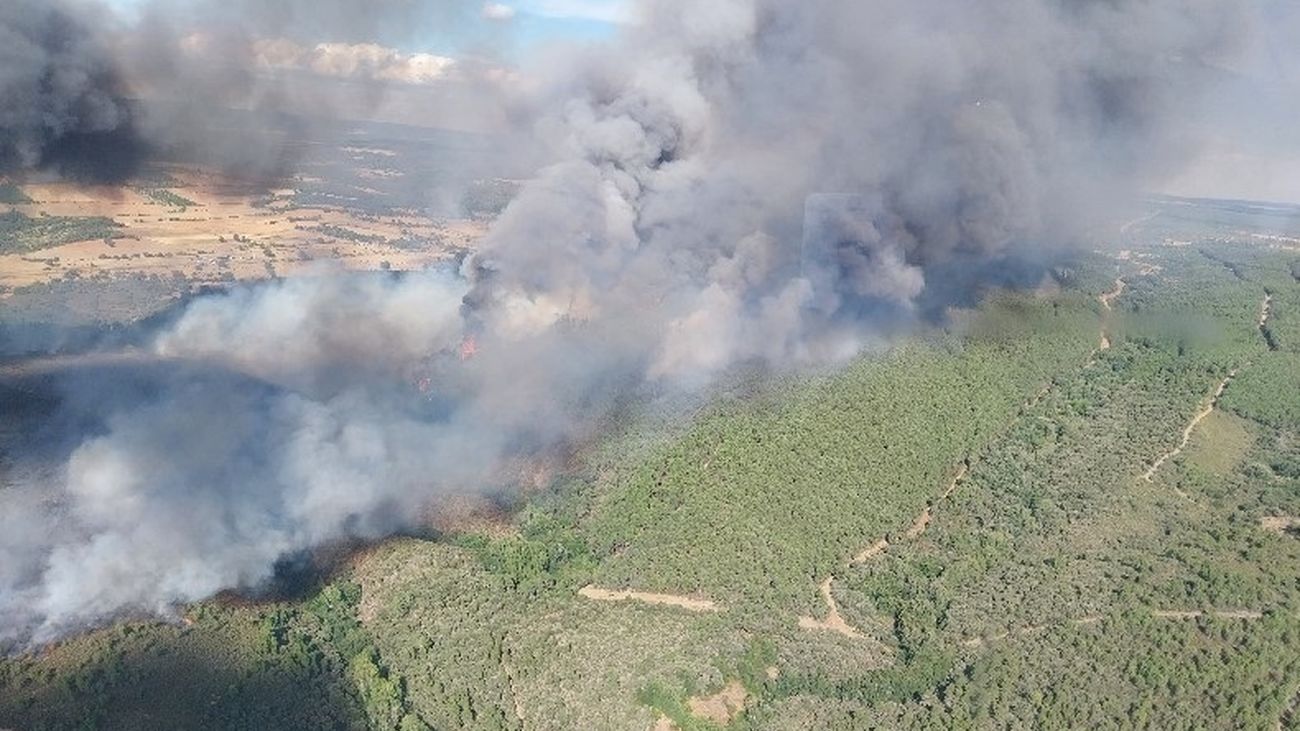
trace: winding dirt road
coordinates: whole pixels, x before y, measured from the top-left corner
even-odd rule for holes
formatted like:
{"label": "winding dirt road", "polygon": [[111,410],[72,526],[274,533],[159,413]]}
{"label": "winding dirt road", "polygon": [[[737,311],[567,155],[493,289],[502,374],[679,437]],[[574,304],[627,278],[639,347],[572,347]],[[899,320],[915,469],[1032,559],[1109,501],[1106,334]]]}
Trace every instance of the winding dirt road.
{"label": "winding dirt road", "polygon": [[798,624],[800,628],[812,631],[832,631],[854,639],[867,639],[857,628],[851,625],[842,617],[837,603],[832,594],[833,576],[827,578],[820,586],[820,592],[828,608],[828,613],[826,619],[820,620],[810,617],[799,617]]}
{"label": "winding dirt road", "polygon": [[[871,639],[843,619],[832,593],[834,575],[826,578],[820,585],[820,592],[827,607],[827,615],[824,620],[805,616],[798,618],[798,625],[803,629],[812,631],[825,630],[834,631],[853,639]],[[964,460],[942,494],[919,514],[904,534],[904,539],[913,540],[924,534],[934,517],[936,507],[954,494],[969,473],[969,461]],[[885,553],[893,543],[885,536],[863,550],[849,561],[848,566],[859,565]]]}
{"label": "winding dirt road", "polygon": [[1233,369],[1220,383],[1202,410],[1198,412],[1192,420],[1183,430],[1179,444],[1173,449],[1160,456],[1151,466],[1142,477],[1147,481],[1152,482],[1155,475],[1166,462],[1178,456],[1185,450],[1196,428],[1216,410],[1218,402],[1229,386],[1239,373],[1239,369]]}
{"label": "winding dirt road", "polygon": [[[1146,472],[1143,477],[1146,481],[1151,482],[1154,476],[1165,463],[1181,454],[1187,446],[1196,428],[1216,410],[1219,401],[1231,383],[1238,375],[1241,369],[1237,368],[1230,371],[1220,383],[1203,408],[1183,430],[1179,444],[1175,448],[1159,457]],[[1271,314],[1271,307],[1272,299],[1271,295],[1266,295],[1261,304],[1259,316],[1257,322],[1258,327],[1262,332]],[[1185,493],[1179,493],[1186,497]]]}
{"label": "winding dirt road", "polygon": [[1115,280],[1115,288],[1100,295],[1099,300],[1106,311],[1112,311],[1114,303],[1123,293],[1128,285],[1122,277]]}
{"label": "winding dirt road", "polygon": [[[968,462],[962,462],[946,488],[935,501],[928,505],[922,512],[918,514],[904,534],[904,538],[910,540],[918,538],[925,533],[934,517],[935,511],[939,504],[949,499],[956,491],[968,475],[970,467]],[[849,564],[851,566],[864,563],[886,552],[894,544],[885,536],[864,549],[853,557]]]}
{"label": "winding dirt road", "polygon": [[1087,364],[1089,366],[1095,364],[1097,354],[1111,349],[1113,344],[1110,334],[1110,322],[1115,302],[1124,292],[1128,283],[1121,277],[1116,279],[1114,288],[1099,295],[1098,299],[1103,309],[1099,346],[1091,355]]}

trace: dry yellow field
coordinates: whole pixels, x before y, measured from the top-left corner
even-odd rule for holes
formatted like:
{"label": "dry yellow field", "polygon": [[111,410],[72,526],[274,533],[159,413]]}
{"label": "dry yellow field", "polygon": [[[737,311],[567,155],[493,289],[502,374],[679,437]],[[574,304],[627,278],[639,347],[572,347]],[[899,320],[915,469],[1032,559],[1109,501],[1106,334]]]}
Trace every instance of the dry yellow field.
{"label": "dry yellow field", "polygon": [[[165,189],[198,205],[182,208],[153,199],[144,190],[128,187],[89,187],[68,183],[25,184],[22,189],[33,202],[10,207],[28,216],[103,216],[122,226],[120,239],[76,242],[32,252],[0,255],[0,288],[13,288],[56,280],[75,272],[77,276],[180,273],[197,284],[292,275],[325,261],[353,270],[414,270],[428,267],[474,245],[483,234],[486,224],[471,220],[436,220],[414,212],[371,216],[333,208],[290,206],[293,188],[252,192],[214,173],[187,169],[168,171],[177,182]],[[425,245],[396,246],[393,241],[429,242]]]}

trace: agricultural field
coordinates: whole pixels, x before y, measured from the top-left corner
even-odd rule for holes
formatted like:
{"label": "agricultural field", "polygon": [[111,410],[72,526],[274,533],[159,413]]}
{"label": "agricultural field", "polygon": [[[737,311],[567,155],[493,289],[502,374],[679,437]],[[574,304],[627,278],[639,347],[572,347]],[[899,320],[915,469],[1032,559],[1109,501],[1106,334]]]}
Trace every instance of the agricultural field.
{"label": "agricultural field", "polygon": [[121,186],[92,186],[42,179],[0,181],[0,301],[5,301],[4,319],[25,314],[26,301],[10,299],[14,292],[66,282],[132,280],[142,277],[183,277],[193,289],[226,286],[234,282],[315,274],[329,268],[365,271],[413,271],[446,264],[472,251],[492,220],[515,194],[518,185],[496,176],[515,171],[483,163],[490,140],[481,136],[376,123],[359,123],[341,138],[299,139],[283,152],[299,171],[268,187],[265,181],[246,181],[191,160],[155,163]]}
{"label": "agricultural field", "polygon": [[[14,356],[73,345],[96,330],[127,327],[164,312],[189,296],[237,284],[341,270],[405,272],[452,265],[473,250],[493,219],[514,195],[518,186],[492,176],[496,171],[471,160],[481,156],[484,141],[476,137],[389,125],[361,124],[341,141],[304,140],[286,153],[299,161],[300,172],[268,187],[264,181],[244,181],[192,161],[155,163],[121,186],[92,186],[42,179],[0,181],[0,356]],[[72,344],[60,332],[76,335]]]}
{"label": "agricultural field", "polygon": [[13,204],[9,213],[0,213],[0,287],[10,290],[70,278],[118,277],[178,272],[197,286],[302,274],[328,266],[359,270],[417,270],[448,261],[473,247],[486,224],[468,219],[436,219],[416,210],[393,210],[377,215],[339,204],[303,207],[294,202],[296,189],[279,189],[268,196],[251,192],[216,174],[189,168],[171,169],[172,187],[85,188],[64,183],[29,184],[23,188],[31,202]]}
{"label": "agricultural field", "polygon": [[[270,597],[225,597],[179,610],[173,622],[127,622],[0,663],[0,726],[21,729],[289,728],[618,730],[1055,728],[1300,729],[1300,251],[1253,236],[1215,207],[1202,219],[1180,206],[1125,230],[1124,249],[1077,256],[1051,286],[1032,292],[989,291],[981,302],[836,372],[812,375],[739,374],[716,389],[684,427],[651,413],[633,416],[579,454],[550,484],[523,494],[505,509],[369,546],[337,547],[308,567],[288,567]],[[365,245],[382,227],[313,220],[307,234]]]}

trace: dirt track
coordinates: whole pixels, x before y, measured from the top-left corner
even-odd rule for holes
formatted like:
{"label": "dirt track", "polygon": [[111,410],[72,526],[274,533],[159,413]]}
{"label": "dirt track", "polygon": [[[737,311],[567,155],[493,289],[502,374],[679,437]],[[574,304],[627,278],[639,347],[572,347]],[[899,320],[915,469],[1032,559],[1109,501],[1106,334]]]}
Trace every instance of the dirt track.
{"label": "dirt track", "polygon": [[[1159,457],[1143,476],[1146,481],[1151,482],[1154,476],[1165,463],[1181,454],[1187,446],[1196,428],[1216,410],[1219,401],[1231,383],[1240,372],[1240,368],[1231,370],[1220,383],[1204,407],[1183,430],[1179,444],[1172,450]],[[1271,313],[1271,295],[1266,295],[1261,304],[1258,320],[1258,327],[1262,330],[1267,323]]]}
{"label": "dirt track", "polygon": [[719,606],[711,600],[694,598],[668,594],[641,592],[627,590],[621,591],[601,589],[594,586],[586,586],[579,590],[578,594],[582,597],[596,601],[611,602],[632,601],[655,605],[671,606],[688,610],[694,612],[715,612],[720,611]]}
{"label": "dirt track", "polygon": [[1152,610],[1152,616],[1159,619],[1172,619],[1176,620],[1195,619],[1210,617],[1221,619],[1257,620],[1263,618],[1263,612],[1252,610],[1212,610],[1208,611],[1196,610]]}
{"label": "dirt track", "polygon": [[1239,369],[1233,369],[1220,383],[1206,405],[1192,420],[1184,429],[1178,446],[1162,455],[1156,460],[1142,477],[1150,483],[1163,464],[1181,454],[1187,446],[1196,427],[1213,413],[1217,407],[1218,402],[1230,384],[1239,373]]}
{"label": "dirt track", "polygon": [[828,608],[828,613],[826,619],[820,620],[810,617],[800,617],[797,624],[804,629],[814,631],[826,630],[835,632],[854,639],[865,639],[864,635],[857,629],[851,625],[842,617],[837,603],[832,594],[833,576],[827,578],[820,586],[820,592]]}
{"label": "dirt track", "polygon": [[[820,592],[827,607],[827,615],[824,620],[805,616],[799,618],[798,625],[803,629],[812,631],[829,630],[854,639],[866,639],[865,635],[846,621],[842,616],[832,594],[834,575],[824,579],[820,586]],[[951,497],[967,476],[970,466],[963,461],[942,495],[919,514],[904,534],[905,539],[912,540],[921,536],[928,528],[933,519],[937,505]],[[886,552],[892,544],[888,537],[880,539],[854,556],[849,563],[850,566],[864,563]]]}
{"label": "dirt track", "polygon": [[[955,492],[968,475],[969,467],[964,461],[960,466],[944,491],[936,501],[926,507],[914,520],[904,534],[904,538],[910,540],[920,537],[928,528],[933,519],[938,504],[950,498]],[[882,538],[854,556],[849,565],[854,565],[864,563],[886,552],[892,544],[888,538]]]}
{"label": "dirt track", "polygon": [[1114,302],[1121,296],[1126,288],[1127,284],[1123,278],[1117,278],[1115,281],[1115,289],[1104,293],[1099,296],[1099,300],[1106,311],[1112,311]]}

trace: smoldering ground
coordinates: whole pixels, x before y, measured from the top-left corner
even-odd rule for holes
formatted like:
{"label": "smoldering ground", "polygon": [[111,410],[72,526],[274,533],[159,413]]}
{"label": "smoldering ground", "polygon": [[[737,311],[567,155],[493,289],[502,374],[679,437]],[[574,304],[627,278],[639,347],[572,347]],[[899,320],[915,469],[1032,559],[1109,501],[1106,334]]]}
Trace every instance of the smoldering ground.
{"label": "smoldering ground", "polygon": [[1218,70],[1254,44],[1259,4],[1218,0],[918,2],[728,0],[706,3],[662,0],[640,3],[640,21],[618,43],[549,56],[519,108],[536,110],[533,129],[549,163],[524,187],[459,274],[429,273],[401,278],[325,276],[244,289],[197,302],[149,342],[153,356],[204,367],[155,381],[141,394],[93,408],[99,430],[71,446],[50,500],[29,498],[30,490],[5,491],[0,634],[16,642],[45,640],[128,611],[158,611],[229,588],[258,585],[282,556],[343,536],[376,537],[410,523],[431,494],[479,488],[508,460],[591,437],[603,414],[635,395],[701,388],[739,363],[789,368],[840,363],[982,284],[980,273],[1014,271],[1089,238],[1115,203],[1174,169],[1195,142],[1187,122],[1223,78]]}

